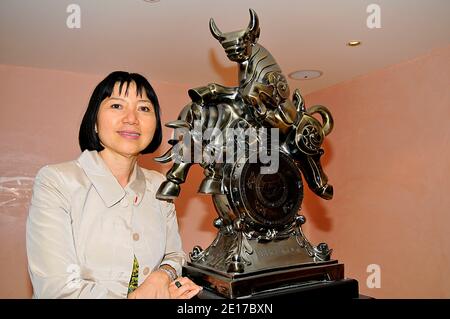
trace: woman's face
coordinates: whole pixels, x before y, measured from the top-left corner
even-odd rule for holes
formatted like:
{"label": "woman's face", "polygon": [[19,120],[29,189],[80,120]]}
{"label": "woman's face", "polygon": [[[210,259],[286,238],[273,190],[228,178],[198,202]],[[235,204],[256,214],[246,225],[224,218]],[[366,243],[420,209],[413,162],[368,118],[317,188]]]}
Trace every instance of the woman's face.
{"label": "woman's face", "polygon": [[100,140],[106,151],[120,154],[128,157],[137,155],[149,145],[153,138],[156,127],[156,116],[154,108],[146,94],[144,89],[141,96],[137,93],[135,82],[131,82],[127,91],[125,83],[122,89],[122,94],[119,94],[119,83],[116,83],[111,97],[104,99],[100,105],[97,117],[97,129]]}

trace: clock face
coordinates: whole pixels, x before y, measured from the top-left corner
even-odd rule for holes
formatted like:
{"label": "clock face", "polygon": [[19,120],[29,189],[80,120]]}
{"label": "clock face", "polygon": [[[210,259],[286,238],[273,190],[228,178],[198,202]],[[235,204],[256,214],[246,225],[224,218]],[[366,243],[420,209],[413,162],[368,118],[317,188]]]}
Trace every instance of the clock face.
{"label": "clock face", "polygon": [[297,214],[303,198],[303,186],[300,172],[294,161],[283,153],[280,153],[278,170],[271,174],[261,174],[261,167],[265,165],[248,161],[239,165],[236,164],[231,178],[232,190],[232,201],[239,211],[245,215],[245,219],[250,220],[252,224],[265,227],[272,227],[279,228],[291,223]]}

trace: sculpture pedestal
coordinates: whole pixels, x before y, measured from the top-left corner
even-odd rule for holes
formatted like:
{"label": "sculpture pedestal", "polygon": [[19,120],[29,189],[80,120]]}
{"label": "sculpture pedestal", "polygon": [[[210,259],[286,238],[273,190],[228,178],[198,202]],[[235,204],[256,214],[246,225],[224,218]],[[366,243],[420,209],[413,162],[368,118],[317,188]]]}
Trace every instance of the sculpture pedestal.
{"label": "sculpture pedestal", "polygon": [[[319,281],[306,283],[298,285],[287,286],[274,289],[271,289],[248,295],[239,297],[238,300],[253,299],[264,299],[268,298],[273,299],[278,299],[295,298],[299,300],[304,299],[316,299],[320,300],[329,298],[338,299],[360,299],[362,295],[359,295],[358,282],[354,279],[341,279],[343,280],[323,282]],[[207,288],[205,288],[198,294],[197,299],[227,299],[227,298]]]}
{"label": "sculpture pedestal", "polygon": [[234,299],[239,298],[261,298],[296,293],[294,294],[309,295],[314,294],[318,295],[336,293],[341,298],[358,298],[358,284],[356,280],[350,279],[344,279],[344,265],[333,260],[313,266],[293,266],[282,269],[273,269],[252,273],[221,273],[193,264],[189,262],[183,269],[184,275],[190,278],[199,285],[204,287],[203,295],[213,299],[214,297]]}

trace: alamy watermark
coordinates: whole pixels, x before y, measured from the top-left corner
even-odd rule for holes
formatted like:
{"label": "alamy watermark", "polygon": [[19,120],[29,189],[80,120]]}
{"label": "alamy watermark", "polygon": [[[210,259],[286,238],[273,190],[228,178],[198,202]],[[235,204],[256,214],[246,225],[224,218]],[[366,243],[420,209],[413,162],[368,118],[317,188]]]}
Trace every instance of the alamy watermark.
{"label": "alamy watermark", "polygon": [[381,7],[377,4],[371,4],[367,6],[366,11],[368,13],[370,13],[366,20],[366,24],[368,28],[372,29],[377,28],[381,28]]}
{"label": "alamy watermark", "polygon": [[367,287],[371,289],[376,288],[381,288],[381,267],[377,264],[371,264],[367,266],[366,272],[369,273],[368,278],[367,276],[366,283]]}
{"label": "alamy watermark", "polygon": [[69,274],[67,278],[66,285],[69,289],[77,289],[81,287],[81,281],[82,283],[81,276],[81,269],[79,265],[75,264],[69,264],[67,268],[66,267],[66,272]]}
{"label": "alamy watermark", "polygon": [[263,164],[261,167],[261,174],[272,174],[278,171],[279,163],[279,128],[256,128],[252,127],[246,128],[227,128],[222,130],[215,127],[203,130],[201,121],[198,119],[190,129],[183,127],[176,128],[174,132],[174,139],[180,141],[173,146],[173,159],[175,163],[202,163],[206,164],[219,163],[242,163],[246,162]]}
{"label": "alamy watermark", "polygon": [[67,6],[66,11],[69,14],[66,20],[66,26],[70,29],[77,29],[81,28],[81,9],[79,5],[77,4],[71,4]]}

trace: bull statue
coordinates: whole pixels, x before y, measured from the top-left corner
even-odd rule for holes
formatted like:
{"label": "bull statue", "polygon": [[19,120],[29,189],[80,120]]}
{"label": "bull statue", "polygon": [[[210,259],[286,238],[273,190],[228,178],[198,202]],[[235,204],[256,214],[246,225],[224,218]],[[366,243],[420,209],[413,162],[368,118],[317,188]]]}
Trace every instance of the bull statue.
{"label": "bull statue", "polygon": [[[320,160],[324,152],[321,146],[325,137],[333,130],[333,118],[328,109],[320,104],[307,109],[299,90],[295,90],[291,100],[289,85],[279,66],[267,49],[257,43],[260,33],[259,20],[254,10],[250,9],[250,23],[246,29],[227,33],[221,32],[212,18],[209,24],[211,34],[220,42],[228,58],[239,65],[238,87],[228,87],[213,83],[187,91],[192,101],[184,107],[175,121],[170,122],[165,125],[176,130],[174,136],[169,142],[172,146],[167,152],[156,160],[163,163],[174,162],[157,192],[157,199],[172,200],[180,194],[181,186],[186,180],[190,167],[197,162],[204,170],[205,177],[199,188],[199,193],[211,194],[218,216],[213,224],[218,228],[217,238],[206,250],[196,245],[190,255],[191,259],[187,266],[188,274],[222,291],[223,295],[231,296],[236,293],[229,281],[222,279],[230,275],[259,273],[282,267],[312,265],[319,263],[331,263],[330,258],[331,251],[325,243],[314,246],[307,240],[300,228],[306,219],[298,214],[303,197],[302,175],[312,191],[323,199],[332,199],[333,188],[322,168]],[[279,162],[277,168],[264,172],[258,169],[266,166],[250,152],[229,156],[237,148],[251,149],[256,145],[263,145],[264,154]],[[266,132],[248,140],[235,133],[245,131]],[[212,283],[210,273],[221,274],[221,279]],[[222,282],[221,289],[217,288],[217,282]],[[321,121],[316,118],[315,114],[320,115]],[[328,273],[327,278],[334,277]]]}
{"label": "bull statue", "polygon": [[[177,121],[166,123],[167,127],[194,130],[194,121],[200,121],[203,129],[217,129],[221,131],[233,125],[249,126],[252,121],[258,126],[274,127],[279,129],[284,139],[284,149],[292,154],[297,160],[302,162],[301,168],[310,188],[318,195],[326,199],[332,199],[333,187],[327,184],[327,177],[321,168],[320,157],[323,153],[321,146],[324,136],[330,133],[333,127],[332,114],[323,106],[314,106],[307,111],[302,97],[298,89],[294,92],[293,101],[288,100],[289,86],[279,66],[273,57],[264,47],[257,43],[260,31],[258,18],[254,10],[250,9],[250,24],[245,30],[222,34],[212,18],[210,22],[210,29],[212,34],[222,45],[229,59],[239,64],[239,87],[227,87],[212,83],[207,86],[192,89],[187,92],[192,100],[181,112]],[[193,161],[180,162],[173,166],[167,174],[167,181],[162,184],[158,191],[157,199],[173,199],[180,194],[180,186],[186,179],[188,171]],[[216,163],[199,163],[205,170],[206,177],[200,187],[199,192],[209,194],[223,194],[221,165],[217,166]],[[166,163],[174,158],[173,147],[156,161]],[[323,118],[323,125],[313,117],[316,112]],[[170,139],[169,143],[173,145],[180,141]]]}

